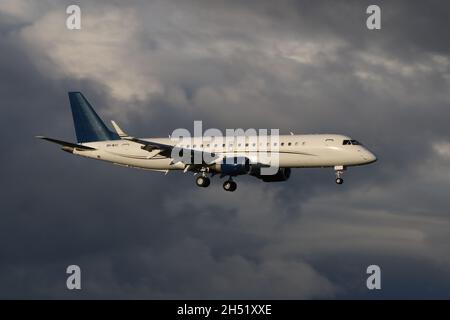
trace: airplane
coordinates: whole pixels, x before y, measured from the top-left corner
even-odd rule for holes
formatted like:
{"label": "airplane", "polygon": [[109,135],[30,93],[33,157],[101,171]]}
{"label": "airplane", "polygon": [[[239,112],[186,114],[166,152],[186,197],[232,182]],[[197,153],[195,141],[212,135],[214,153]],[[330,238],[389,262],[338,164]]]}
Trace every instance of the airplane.
{"label": "airplane", "polygon": [[[172,170],[195,173],[197,186],[204,188],[210,186],[210,177],[220,173],[220,178],[229,177],[223,184],[223,189],[230,192],[236,191],[237,185],[233,178],[242,175],[251,175],[265,182],[279,182],[289,180],[292,168],[333,168],[335,172],[335,182],[340,186],[343,182],[343,172],[349,167],[369,164],[377,161],[377,157],[358,141],[344,135],[330,134],[280,135],[266,143],[250,143],[252,137],[246,136],[237,137],[232,143],[217,143],[216,137],[203,137],[201,141],[196,137],[185,140],[181,143],[170,138],[138,138],[127,135],[115,122],[111,121],[115,131],[108,128],[81,92],[68,92],[77,139],[77,143],[68,142],[43,136],[36,137],[60,145],[65,152],[128,167],[160,171],[167,173]],[[264,152],[276,157],[278,165],[272,175],[262,174],[263,169],[268,167],[272,164],[261,162],[257,156]],[[173,154],[188,155],[181,159]],[[192,161],[198,155],[202,161]]]}

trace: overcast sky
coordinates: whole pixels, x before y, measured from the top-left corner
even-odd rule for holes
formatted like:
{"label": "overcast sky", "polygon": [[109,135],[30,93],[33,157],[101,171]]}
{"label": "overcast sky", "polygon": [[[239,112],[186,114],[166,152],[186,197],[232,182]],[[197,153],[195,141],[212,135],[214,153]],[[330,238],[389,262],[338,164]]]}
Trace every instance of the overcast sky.
{"label": "overcast sky", "polygon": [[[450,4],[443,1],[112,1],[1,0],[0,5],[0,113],[1,151],[0,298],[9,298],[341,298],[450,298],[450,51],[449,32]],[[208,189],[196,188],[193,175],[173,172],[168,175],[124,168],[69,155],[50,144],[33,138],[39,134],[71,141],[76,140],[66,91],[82,91],[105,121],[113,119],[135,136],[166,136],[178,127],[193,129],[193,120],[203,120],[204,128],[279,128],[282,133],[341,133],[364,142],[380,159],[373,165],[348,169],[343,186],[335,185],[333,169],[296,169],[286,183],[266,183],[250,177],[239,177],[237,192],[224,192],[217,176]],[[67,291],[65,268],[72,263],[82,268],[82,291]],[[82,29],[70,31],[65,27],[67,5],[79,3],[82,13]],[[377,3],[382,9],[382,30],[372,31],[366,29],[367,5]],[[366,290],[366,268],[375,263],[382,269],[382,291]]]}

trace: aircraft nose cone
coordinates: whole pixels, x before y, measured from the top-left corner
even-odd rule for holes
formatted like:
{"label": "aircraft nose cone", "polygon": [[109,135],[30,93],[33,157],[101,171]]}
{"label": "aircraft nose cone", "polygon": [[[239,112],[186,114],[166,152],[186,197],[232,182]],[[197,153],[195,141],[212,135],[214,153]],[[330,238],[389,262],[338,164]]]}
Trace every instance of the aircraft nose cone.
{"label": "aircraft nose cone", "polygon": [[364,157],[367,161],[369,163],[373,163],[373,162],[377,161],[377,157],[371,152],[370,151],[366,151]]}

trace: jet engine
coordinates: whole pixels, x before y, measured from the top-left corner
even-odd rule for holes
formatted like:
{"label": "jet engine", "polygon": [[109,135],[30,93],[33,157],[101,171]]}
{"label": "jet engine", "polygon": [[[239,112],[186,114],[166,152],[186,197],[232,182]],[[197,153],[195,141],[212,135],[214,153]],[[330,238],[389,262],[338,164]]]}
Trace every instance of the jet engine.
{"label": "jet engine", "polygon": [[232,157],[228,158],[224,158],[221,162],[216,164],[214,168],[216,172],[220,172],[222,176],[234,176],[247,174],[250,172],[251,166],[248,158],[244,157]]}
{"label": "jet engine", "polygon": [[289,168],[279,168],[276,174],[272,175],[262,175],[260,170],[250,173],[254,176],[260,179],[261,179],[265,182],[280,182],[288,180],[291,174],[291,169]]}

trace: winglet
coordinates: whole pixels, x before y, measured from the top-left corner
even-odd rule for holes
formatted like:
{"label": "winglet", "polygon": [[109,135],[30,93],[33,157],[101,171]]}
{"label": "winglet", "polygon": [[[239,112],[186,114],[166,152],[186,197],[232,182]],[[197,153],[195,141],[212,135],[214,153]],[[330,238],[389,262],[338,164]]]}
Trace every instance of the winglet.
{"label": "winglet", "polygon": [[123,131],[118,125],[115,121],[111,120],[111,122],[115,130],[121,139],[122,138],[131,137]]}

